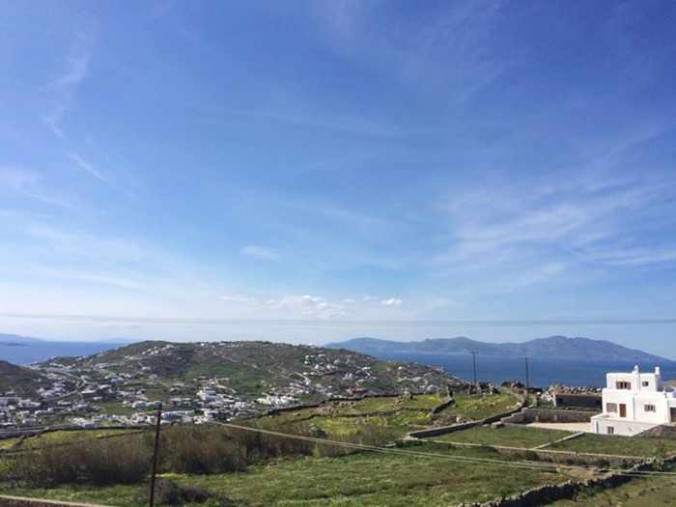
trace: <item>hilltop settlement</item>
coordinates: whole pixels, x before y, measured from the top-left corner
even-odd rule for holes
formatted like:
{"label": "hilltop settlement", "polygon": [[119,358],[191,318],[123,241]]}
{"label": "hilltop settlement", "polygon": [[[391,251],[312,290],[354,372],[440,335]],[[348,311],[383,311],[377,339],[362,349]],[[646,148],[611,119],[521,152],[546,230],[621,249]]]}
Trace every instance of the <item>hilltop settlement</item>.
{"label": "hilltop settlement", "polygon": [[264,342],[213,342],[177,343],[147,341],[86,357],[74,358],[57,358],[25,368],[2,362],[4,383],[0,387],[0,425],[5,428],[62,423],[70,423],[86,427],[104,424],[131,425],[150,423],[156,418],[153,410],[161,401],[164,405],[163,420],[170,422],[199,423],[260,415],[273,409],[286,408],[331,399],[402,393],[433,393],[461,382],[445,375],[440,369],[409,363],[381,361],[355,352]]}

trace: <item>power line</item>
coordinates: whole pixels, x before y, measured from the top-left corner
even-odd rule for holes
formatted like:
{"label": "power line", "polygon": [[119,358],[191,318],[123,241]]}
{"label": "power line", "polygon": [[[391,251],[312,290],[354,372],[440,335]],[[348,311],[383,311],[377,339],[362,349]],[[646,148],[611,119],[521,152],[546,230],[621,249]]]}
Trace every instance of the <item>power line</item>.
{"label": "power line", "polygon": [[[233,429],[310,442],[316,444],[336,446],[354,450],[423,458],[428,458],[472,464],[484,464],[526,469],[536,469],[546,471],[557,471],[561,470],[576,471],[589,471],[592,467],[520,460],[507,461],[499,459],[442,454],[429,451],[421,451],[409,449],[377,446],[288,433],[277,431],[216,421],[211,424]],[[641,470],[625,470],[617,468],[604,468],[603,470],[624,476],[636,478],[660,477],[667,478],[676,478],[676,472]],[[82,445],[83,441],[65,442],[53,445],[17,450],[5,450],[0,454],[11,455],[34,452],[49,448]],[[144,430],[124,434],[88,439],[93,441],[110,438],[136,435],[144,432]],[[580,455],[592,455],[588,453],[576,453]]]}
{"label": "power line", "polygon": [[[510,461],[495,459],[452,455],[398,448],[374,446],[350,442],[339,441],[323,438],[292,434],[276,431],[221,422],[213,422],[215,424],[234,429],[253,432],[286,438],[300,440],[327,445],[331,445],[372,452],[396,454],[414,457],[424,457],[476,464],[488,464],[521,468],[539,469],[556,471],[561,469],[589,471],[590,468],[578,465],[563,465],[551,463],[524,461]],[[676,472],[648,471],[635,471],[609,468],[608,471],[623,475],[640,477],[653,476],[676,477]]]}

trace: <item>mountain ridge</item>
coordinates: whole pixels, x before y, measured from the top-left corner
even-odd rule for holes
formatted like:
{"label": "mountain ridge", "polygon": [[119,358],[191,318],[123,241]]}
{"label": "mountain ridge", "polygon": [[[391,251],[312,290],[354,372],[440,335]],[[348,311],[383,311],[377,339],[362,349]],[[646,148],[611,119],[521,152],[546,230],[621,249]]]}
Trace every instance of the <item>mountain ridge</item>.
{"label": "mountain ridge", "polygon": [[476,353],[489,356],[542,358],[551,359],[574,360],[586,362],[597,361],[611,361],[631,359],[640,362],[673,363],[674,360],[635,349],[631,349],[606,340],[594,340],[589,338],[555,335],[548,337],[535,339],[523,342],[512,342],[496,343],[479,341],[464,337],[427,339],[419,341],[402,342],[365,337],[327,344],[326,348],[342,348],[376,356],[391,354],[430,354],[453,355]]}

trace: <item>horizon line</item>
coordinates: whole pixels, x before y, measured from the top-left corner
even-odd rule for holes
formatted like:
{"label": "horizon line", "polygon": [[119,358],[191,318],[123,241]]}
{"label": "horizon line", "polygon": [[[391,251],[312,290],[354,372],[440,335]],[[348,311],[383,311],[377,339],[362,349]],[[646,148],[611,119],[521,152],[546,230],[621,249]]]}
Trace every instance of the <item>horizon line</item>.
{"label": "horizon line", "polygon": [[352,319],[295,319],[239,318],[179,317],[159,317],[108,315],[66,314],[50,314],[7,312],[0,312],[0,317],[36,320],[67,320],[89,322],[117,322],[159,324],[194,325],[228,325],[261,323],[277,325],[349,326],[354,325],[389,326],[403,326],[407,327],[424,326],[441,327],[459,325],[484,326],[527,326],[560,325],[661,325],[676,324],[676,318],[613,318],[579,319],[554,318],[548,319]]}

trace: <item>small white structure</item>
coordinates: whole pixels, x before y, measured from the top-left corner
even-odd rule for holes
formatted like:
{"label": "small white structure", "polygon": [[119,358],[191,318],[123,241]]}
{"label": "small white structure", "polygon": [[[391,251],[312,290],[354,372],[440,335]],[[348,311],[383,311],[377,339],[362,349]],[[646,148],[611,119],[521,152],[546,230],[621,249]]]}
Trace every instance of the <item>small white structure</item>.
{"label": "small white structure", "polygon": [[591,418],[592,432],[596,433],[632,436],[660,425],[676,423],[676,392],[662,382],[660,368],[656,367],[653,373],[641,373],[637,365],[631,373],[610,373],[606,374],[607,384],[602,392],[603,404],[603,413]]}

